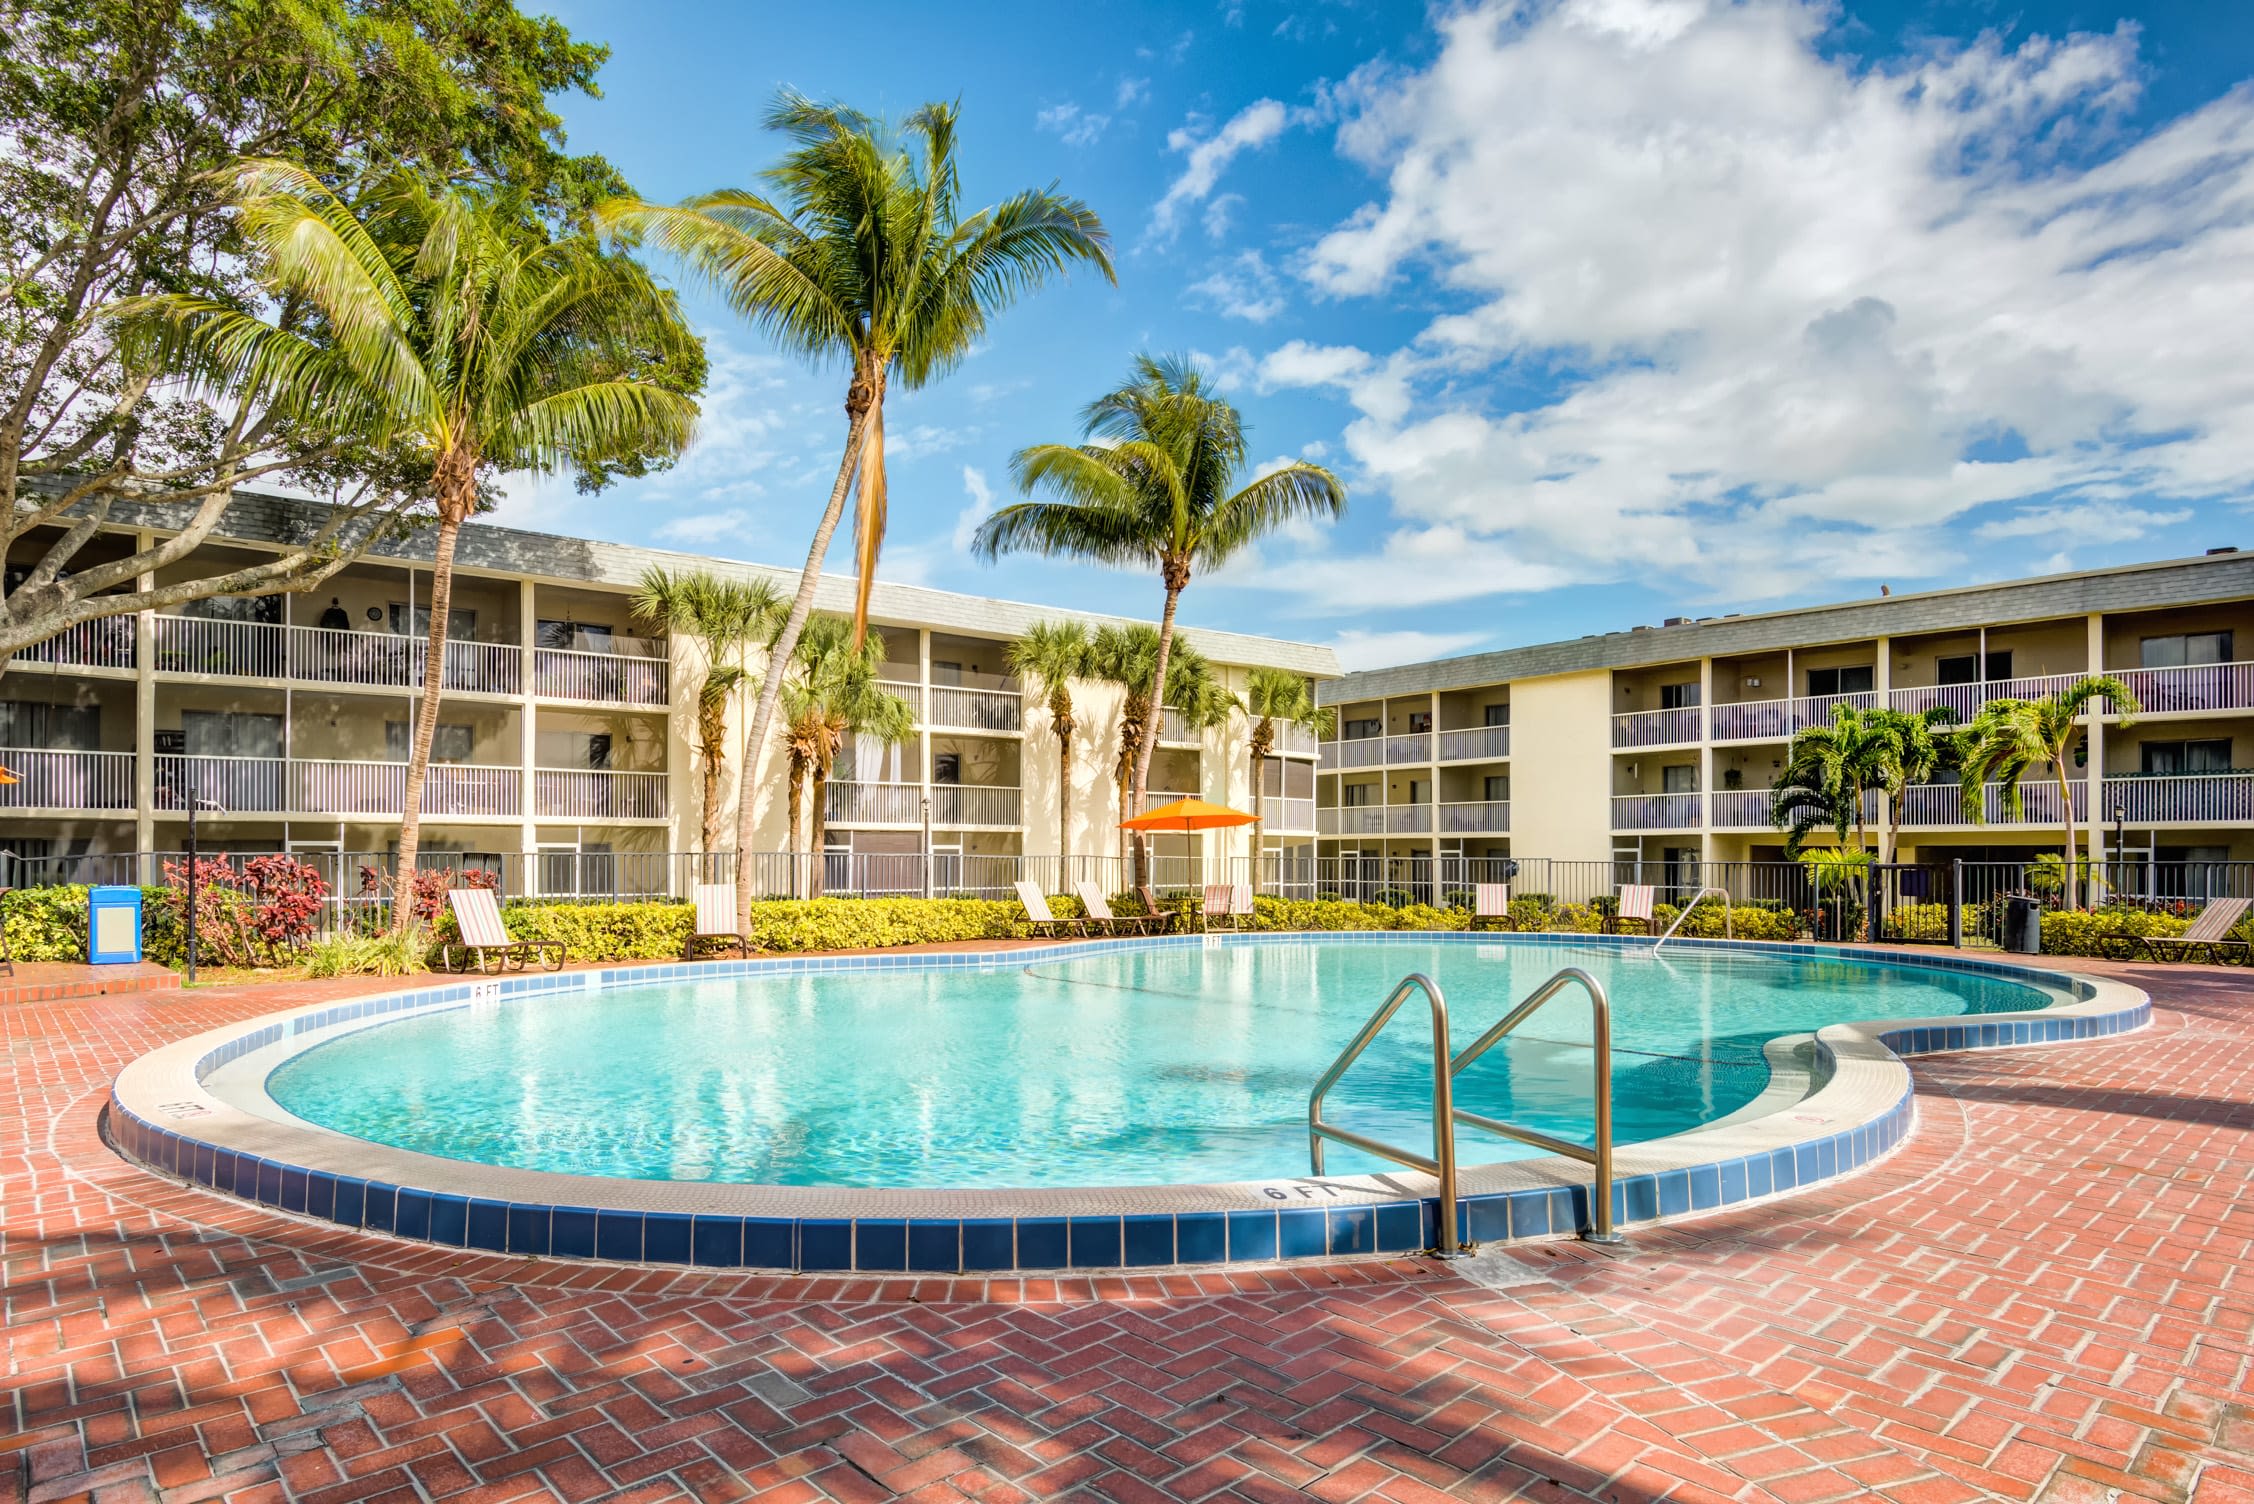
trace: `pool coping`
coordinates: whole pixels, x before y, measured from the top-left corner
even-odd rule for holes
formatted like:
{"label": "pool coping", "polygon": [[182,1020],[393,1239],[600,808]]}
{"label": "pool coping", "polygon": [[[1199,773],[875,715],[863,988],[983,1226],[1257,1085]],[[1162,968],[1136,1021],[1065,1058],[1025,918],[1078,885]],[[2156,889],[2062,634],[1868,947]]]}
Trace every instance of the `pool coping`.
{"label": "pool coping", "polygon": [[[718,961],[481,979],[302,1007],[206,1031],[138,1058],[115,1078],[109,1102],[109,1135],[120,1153],[157,1172],[291,1214],[435,1244],[500,1254],[810,1272],[967,1273],[1135,1268],[1414,1252],[1434,1244],[1438,1203],[1431,1178],[1412,1172],[1190,1185],[995,1190],[832,1188],[634,1180],[487,1166],[374,1144],[292,1119],[267,1097],[269,1118],[218,1096],[206,1083],[226,1067],[264,1053],[293,1054],[324,1037],[427,1013],[562,993],[684,980],[898,970],[1000,970],[1121,950],[1339,943],[1649,945],[1641,936],[1542,936],[1396,931],[1232,934],[1081,941],[1000,951]],[[2072,1000],[2034,1011],[1829,1025],[1813,1036],[1814,1091],[1762,1117],[1721,1121],[1615,1151],[1614,1221],[1629,1226],[1773,1197],[1856,1170],[1891,1151],[1914,1124],[1914,1092],[1904,1057],[1933,1052],[2091,1040],[2143,1026],[2152,1012],[2145,993],[2120,981],[1955,955],[1777,942],[1674,939],[1674,949],[1774,954],[1995,975],[2064,991]],[[1458,1238],[1468,1243],[1572,1234],[1590,1222],[1587,1168],[1556,1156],[1467,1165],[1459,1173]],[[1769,1041],[1771,1053],[1811,1039],[1797,1034]]]}

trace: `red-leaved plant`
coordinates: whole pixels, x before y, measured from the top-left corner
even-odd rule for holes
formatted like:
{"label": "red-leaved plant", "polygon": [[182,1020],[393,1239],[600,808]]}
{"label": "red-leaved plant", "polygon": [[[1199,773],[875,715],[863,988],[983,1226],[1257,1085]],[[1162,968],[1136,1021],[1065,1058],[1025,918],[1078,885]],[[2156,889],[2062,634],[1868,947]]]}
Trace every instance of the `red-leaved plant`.
{"label": "red-leaved plant", "polygon": [[[426,927],[434,925],[446,905],[446,894],[452,887],[498,890],[498,876],[489,870],[419,867],[414,876],[411,899],[416,922]],[[377,867],[364,865],[360,870],[360,894],[372,897],[392,894],[393,886],[388,875]]]}
{"label": "red-leaved plant", "polygon": [[[277,960],[303,946],[311,938],[329,888],[316,867],[285,854],[252,858],[238,869],[228,855],[195,858],[196,908],[199,958],[243,968]],[[172,916],[184,935],[188,863],[168,860],[163,867]]]}

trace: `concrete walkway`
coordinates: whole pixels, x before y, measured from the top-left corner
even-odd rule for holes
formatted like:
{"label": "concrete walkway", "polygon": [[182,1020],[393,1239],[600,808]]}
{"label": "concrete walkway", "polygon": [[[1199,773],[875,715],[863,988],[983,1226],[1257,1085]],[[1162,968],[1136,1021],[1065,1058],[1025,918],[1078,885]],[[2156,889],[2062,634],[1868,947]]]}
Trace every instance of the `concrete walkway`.
{"label": "concrete walkway", "polygon": [[1491,1252],[1465,1264],[1361,1263],[1196,1276],[1001,1281],[773,1279],[472,1257],[296,1223],[136,1171],[100,1143],[96,1116],[109,1075],[146,1048],[237,1017],[390,983],[354,981],[27,1004],[0,1014],[12,1071],[0,1104],[0,1250],[5,1267],[5,1395],[0,1401],[0,1500],[879,1499],[1239,1499],[1956,1500],[2254,1500],[2254,984],[2244,971],[2089,964],[2147,987],[2159,1008],[2154,1028],[2105,1043],[1921,1060],[1918,1132],[1877,1170],[1802,1198],[1637,1234],[1624,1253],[1565,1243]]}

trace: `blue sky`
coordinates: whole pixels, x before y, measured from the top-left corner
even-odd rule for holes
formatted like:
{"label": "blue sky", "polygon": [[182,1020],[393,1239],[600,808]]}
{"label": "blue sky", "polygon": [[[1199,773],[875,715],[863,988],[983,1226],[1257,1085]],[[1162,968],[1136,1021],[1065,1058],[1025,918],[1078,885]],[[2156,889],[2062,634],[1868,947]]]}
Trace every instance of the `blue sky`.
{"label": "blue sky", "polygon": [[[1246,412],[1257,458],[1316,457],[1347,479],[1351,516],[1339,527],[1285,536],[1190,588],[1185,620],[1330,643],[1363,665],[1703,615],[2191,553],[2243,540],[2254,471],[2254,11],[2218,4],[1598,0],[1448,6],[1248,0],[1118,6],[865,4],[839,15],[796,7],[573,2],[553,7],[577,34],[611,44],[602,100],[564,102],[573,144],[606,153],[653,199],[750,182],[777,149],[757,122],[778,85],[896,116],[933,97],[961,100],[967,195],[980,203],[1052,178],[1096,207],[1117,241],[1119,286],[1080,276],[1005,315],[982,352],[938,386],[892,400],[893,516],[881,577],[1118,612],[1156,614],[1155,578],[1031,560],[978,564],[961,546],[1023,444],[1074,437],[1076,411],[1146,349],[1203,356]],[[696,302],[716,375],[697,449],[674,472],[583,499],[559,482],[515,485],[500,521],[781,564],[800,560],[842,441],[842,375],[781,359],[721,310]]]}

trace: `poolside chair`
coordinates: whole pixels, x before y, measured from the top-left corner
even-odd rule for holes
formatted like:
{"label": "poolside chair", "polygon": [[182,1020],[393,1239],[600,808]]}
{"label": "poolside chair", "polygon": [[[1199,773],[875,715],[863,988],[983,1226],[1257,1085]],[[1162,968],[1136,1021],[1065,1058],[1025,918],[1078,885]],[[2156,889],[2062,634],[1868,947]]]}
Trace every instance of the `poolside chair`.
{"label": "poolside chair", "polygon": [[1473,910],[1468,928],[1478,929],[1496,925],[1506,928],[1516,928],[1508,911],[1509,902],[1508,885],[1501,883],[1481,883],[1475,885]]}
{"label": "poolside chair", "polygon": [[750,950],[740,929],[733,884],[697,884],[694,888],[694,918],[691,932],[684,943],[683,960],[694,960],[700,947],[707,946],[721,952],[732,945],[738,949],[740,955],[748,958]]}
{"label": "poolside chair", "polygon": [[1619,887],[1615,932],[1624,932],[1620,927],[1631,921],[1640,922],[1646,935],[1656,933],[1654,913],[1656,889],[1654,885],[1624,884]]}
{"label": "poolside chair", "polygon": [[1052,913],[1045,897],[1036,884],[1028,880],[1019,880],[1014,885],[1018,897],[1025,910],[1027,921],[1036,935],[1071,934],[1086,934],[1087,920],[1080,918],[1059,918]]}
{"label": "poolside chair", "polygon": [[1177,929],[1179,916],[1162,906],[1150,885],[1141,885],[1136,890],[1155,933],[1167,933]]}
{"label": "poolside chair", "polygon": [[1091,927],[1100,926],[1109,934],[1147,934],[1153,932],[1153,919],[1149,915],[1115,914],[1104,896],[1093,882],[1082,880],[1074,883],[1074,890],[1085,910]]}
{"label": "poolside chair", "polygon": [[1201,918],[1204,927],[1209,930],[1214,919],[1227,919],[1233,929],[1241,929],[1245,919],[1253,913],[1253,904],[1249,885],[1223,884],[1205,885]]}
{"label": "poolside chair", "polygon": [[2219,964],[2223,953],[2230,952],[2254,961],[2254,949],[2247,942],[2229,938],[2230,932],[2244,916],[2254,900],[2243,898],[2211,899],[2194,922],[2179,936],[2125,936],[2132,944],[2132,954],[2139,950],[2156,961],[2191,959],[2196,952],[2204,951],[2208,962]]}
{"label": "poolside chair", "polygon": [[490,971],[489,957],[497,961],[500,970],[520,969],[535,959],[545,970],[559,970],[565,961],[565,945],[559,940],[512,940],[503,925],[494,891],[486,888],[456,888],[449,891],[448,898],[461,938],[441,947],[439,961],[441,970],[462,971],[474,964],[480,972]]}

